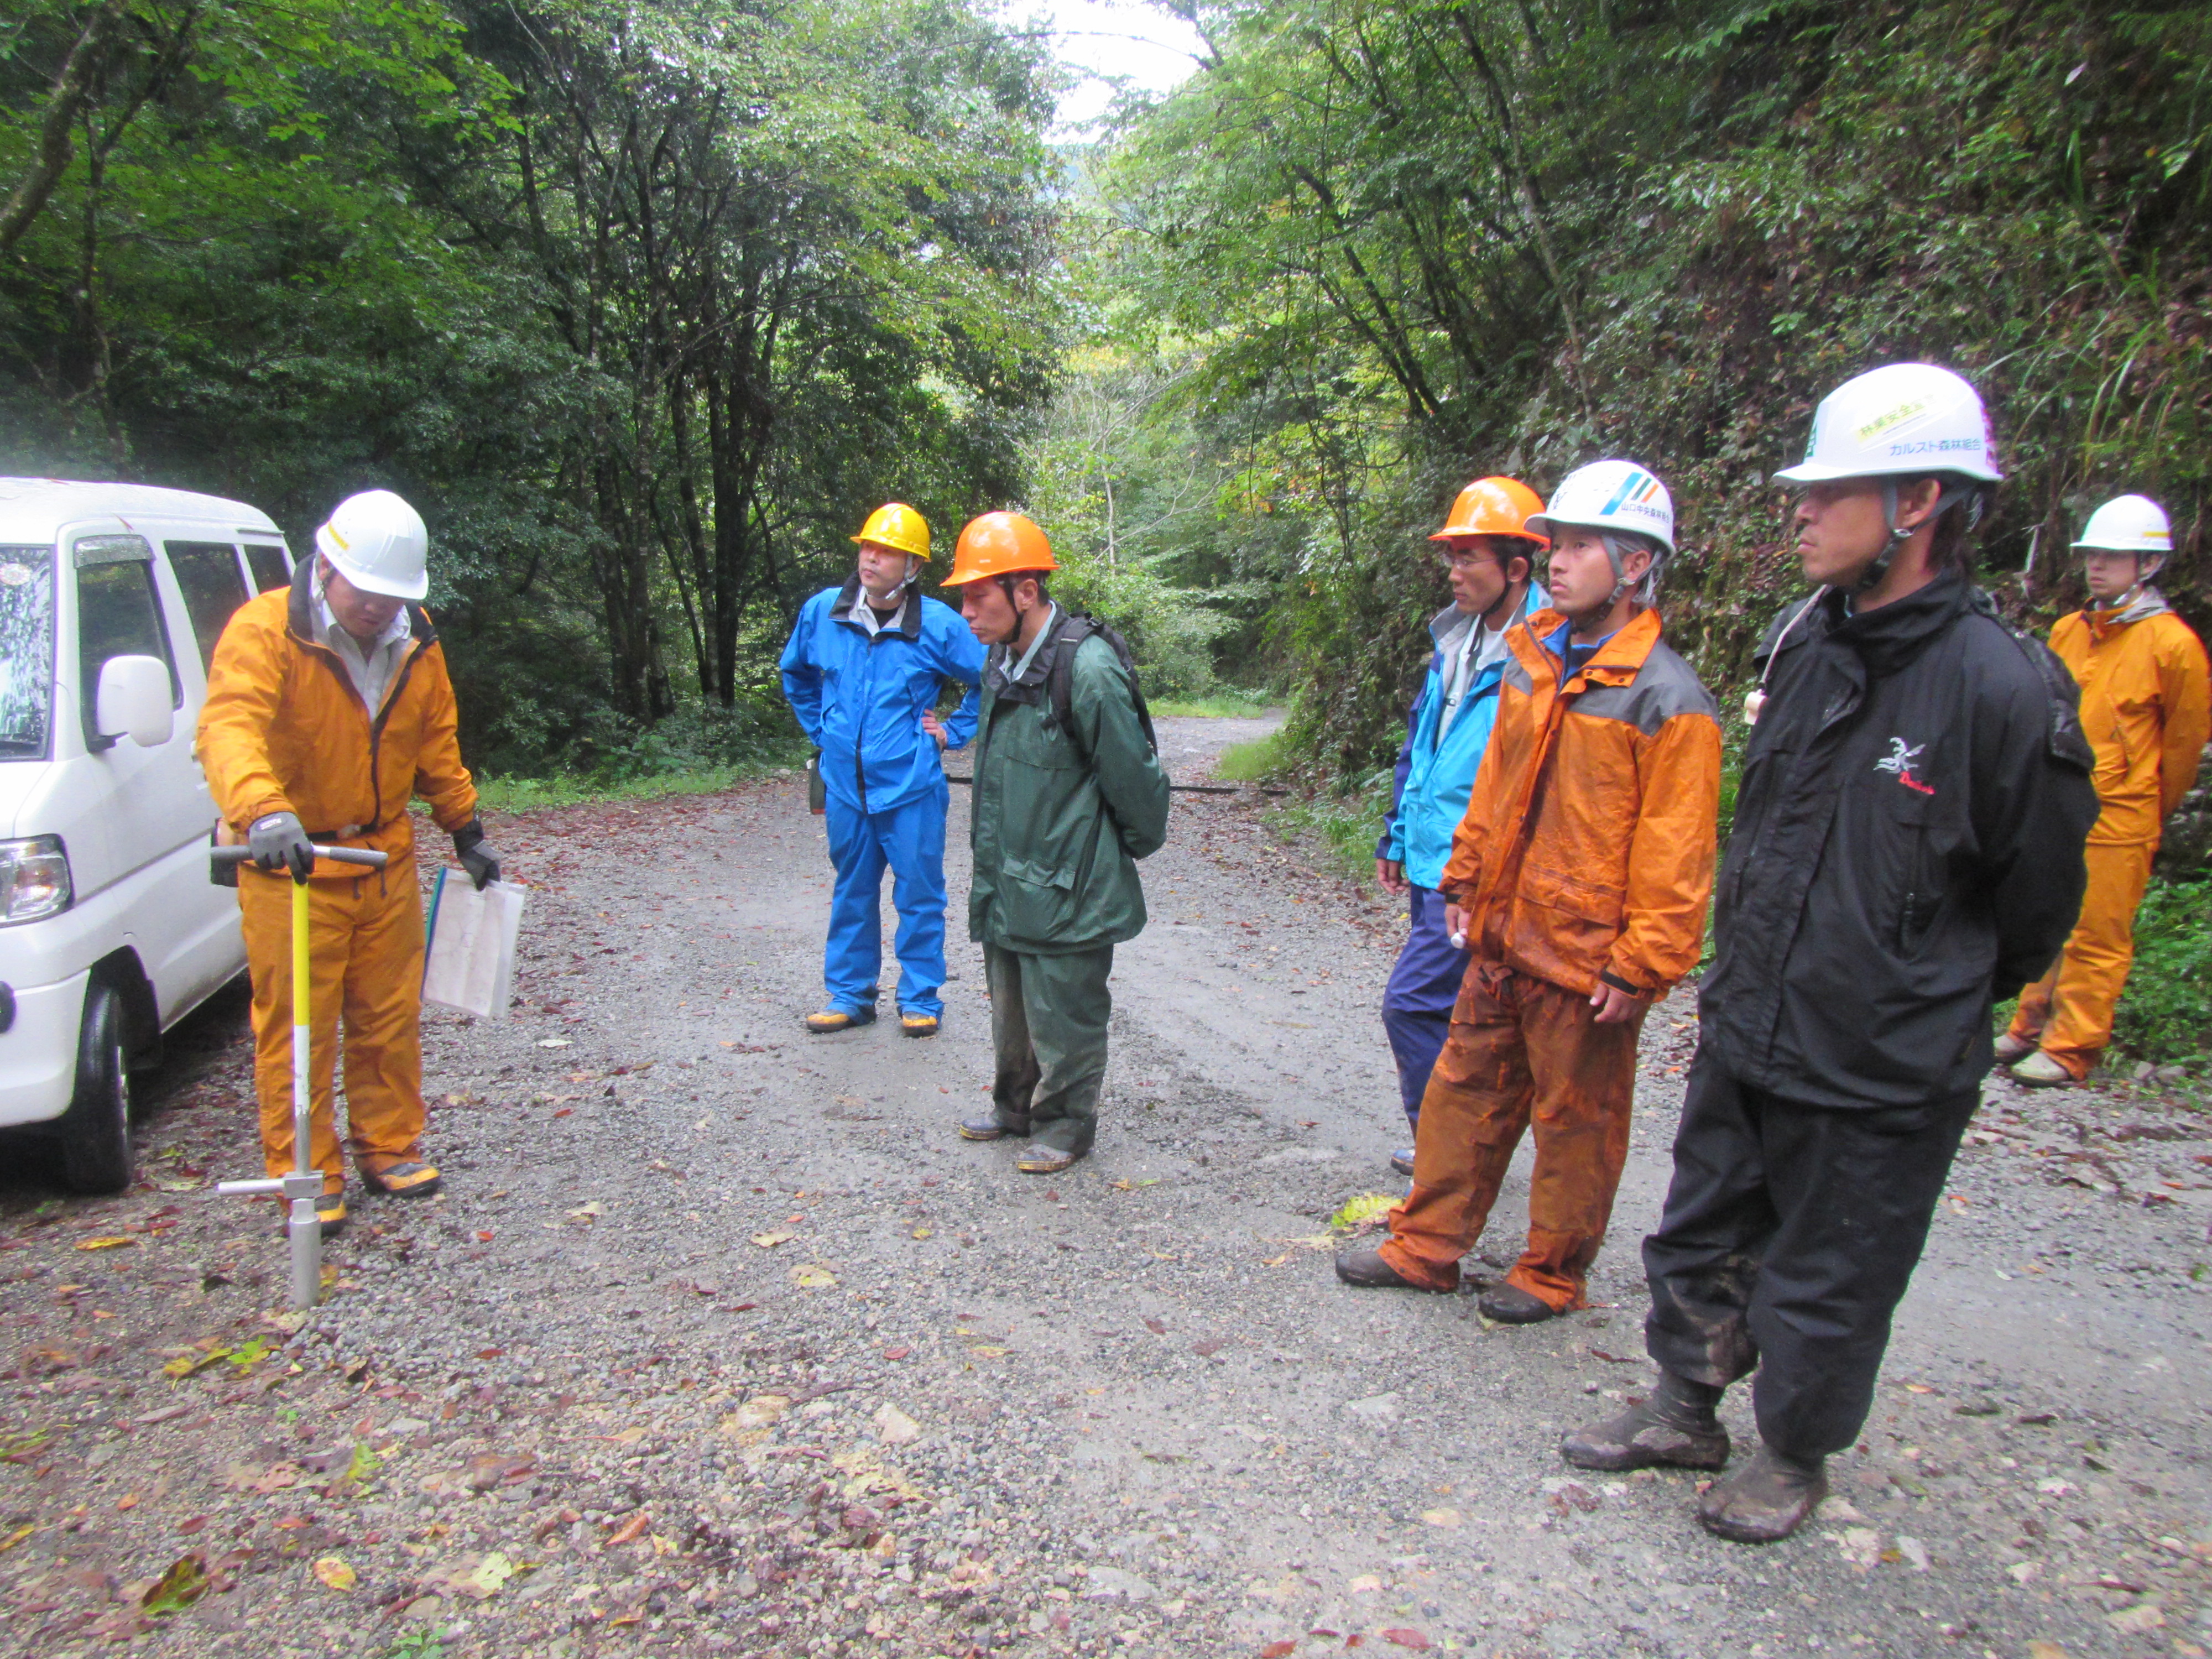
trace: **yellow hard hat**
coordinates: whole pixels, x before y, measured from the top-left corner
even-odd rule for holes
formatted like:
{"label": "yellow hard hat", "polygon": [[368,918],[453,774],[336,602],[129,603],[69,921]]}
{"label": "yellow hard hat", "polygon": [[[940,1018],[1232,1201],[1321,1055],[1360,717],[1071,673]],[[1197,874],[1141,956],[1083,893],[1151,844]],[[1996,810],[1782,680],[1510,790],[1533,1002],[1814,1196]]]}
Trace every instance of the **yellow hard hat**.
{"label": "yellow hard hat", "polygon": [[945,586],[957,586],[998,576],[1020,574],[1040,574],[1057,569],[1048,541],[1041,529],[1025,515],[995,511],[974,520],[964,528],[957,544],[954,567],[945,580]]}
{"label": "yellow hard hat", "polygon": [[872,543],[926,561],[930,557],[930,533],[926,520],[916,510],[903,503],[895,501],[884,504],[869,515],[860,533],[850,538],[856,543]]}

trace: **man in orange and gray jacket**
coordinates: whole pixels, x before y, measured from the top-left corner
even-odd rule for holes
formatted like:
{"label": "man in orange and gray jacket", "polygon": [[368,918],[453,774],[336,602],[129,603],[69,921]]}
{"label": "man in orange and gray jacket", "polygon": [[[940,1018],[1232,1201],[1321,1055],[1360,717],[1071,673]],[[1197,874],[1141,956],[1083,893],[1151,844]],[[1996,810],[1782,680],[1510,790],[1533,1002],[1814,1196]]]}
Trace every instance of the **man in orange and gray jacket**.
{"label": "man in orange and gray jacket", "polygon": [[1519,1139],[1534,1120],[1536,1150],[1527,1248],[1506,1278],[1482,1291],[1480,1310],[1499,1322],[1533,1323],[1584,1305],[1587,1275],[1602,1243],[1627,1149],[1638,1036],[1645,1011],[1698,961],[1716,849],[1721,738],[1713,701],[1686,663],[1661,641],[1660,617],[1648,607],[1672,544],[1672,504],[1659,481],[1634,463],[1609,459],[1571,474],[1529,529],[1549,536],[1552,607],[1516,625],[1494,730],[1440,886],[1456,899],[1448,921],[1472,946],[1473,958],[1420,1109],[1413,1187],[1379,1248],[1340,1255],[1336,1269],[1346,1283],[1447,1291],[1457,1288],[1460,1260],[1480,1237]]}
{"label": "man in orange and gray jacket", "polygon": [[[420,516],[400,497],[381,489],[349,497],[316,535],[318,554],[300,562],[289,589],[267,592],[239,609],[217,642],[198,735],[198,751],[224,822],[252,847],[255,862],[240,870],[239,889],[252,988],[257,1084],[266,1170],[277,1176],[292,1166],[290,884],[295,876],[308,880],[312,997],[312,1159],[325,1177],[317,1210],[326,1234],[343,1224],[343,1169],[332,1109],[336,1030],[343,1011],[349,1146],[365,1185],[398,1197],[425,1197],[439,1189],[440,1172],[423,1159],[419,1019],[425,943],[408,802],[423,797],[478,889],[499,876],[499,865],[477,817],[477,790],[458,753],[456,701],[436,634],[416,601],[427,592],[427,533]],[[314,860],[313,843],[375,848],[389,858],[380,871]]]}
{"label": "man in orange and gray jacket", "polygon": [[2100,815],[2086,844],[2087,884],[2078,920],[2060,956],[2043,978],[2022,992],[2014,1019],[1996,1051],[2017,1080],[2033,1086],[2063,1086],[2085,1079],[2111,1038],[2115,1008],[2132,964],[2132,922],[2144,894],[2165,822],[2192,787],[2212,723],[2205,647],[2152,584],[2172,546],[2171,525],[2162,507],[2142,495],[2127,495],[2106,502],[2092,515],[2075,546],[2082,551],[2091,605],[2056,624],[2049,645],[2081,686],[2080,723],[2094,750]]}

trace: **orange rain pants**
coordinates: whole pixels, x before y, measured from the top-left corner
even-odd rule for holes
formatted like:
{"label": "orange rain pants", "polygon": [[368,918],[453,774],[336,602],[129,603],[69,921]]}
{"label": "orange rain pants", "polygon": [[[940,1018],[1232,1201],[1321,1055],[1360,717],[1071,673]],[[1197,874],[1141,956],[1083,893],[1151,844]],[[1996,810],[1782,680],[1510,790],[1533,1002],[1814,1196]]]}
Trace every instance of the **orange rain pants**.
{"label": "orange rain pants", "polygon": [[[325,1192],[343,1189],[343,1167],[333,1111],[332,1086],[339,1024],[343,1017],[349,1142],[357,1165],[374,1172],[418,1157],[427,1113],[421,1090],[420,996],[424,960],[424,930],[414,862],[402,853],[384,870],[336,880],[319,874],[308,883],[312,1007],[311,1060],[312,1162],[324,1172]],[[266,1170],[273,1177],[292,1165],[292,1008],[289,875],[265,873],[250,866],[240,869],[239,889],[252,983],[256,1081]]]}
{"label": "orange rain pants", "polygon": [[2009,1033],[2017,1039],[2037,1045],[2080,1082],[2094,1068],[2111,1038],[2114,1012],[2131,967],[2133,921],[2144,895],[2157,847],[2153,843],[2092,841],[2084,848],[2087,880],[2080,916],[2062,952],[2045,977],[2022,992]]}
{"label": "orange rain pants", "polygon": [[1416,1137],[1414,1184],[1406,1200],[1389,1212],[1390,1235],[1378,1249],[1393,1269],[1413,1283],[1440,1291],[1457,1286],[1460,1261],[1481,1236],[1518,1142],[1534,1121],[1535,1147],[1528,1244],[1506,1280],[1564,1312],[1584,1305],[1587,1273],[1602,1243],[1626,1155],[1641,1019],[1598,1024],[1587,995],[1492,963],[1476,961],[1468,971],[1452,1015],[1449,1034],[1422,1101]]}

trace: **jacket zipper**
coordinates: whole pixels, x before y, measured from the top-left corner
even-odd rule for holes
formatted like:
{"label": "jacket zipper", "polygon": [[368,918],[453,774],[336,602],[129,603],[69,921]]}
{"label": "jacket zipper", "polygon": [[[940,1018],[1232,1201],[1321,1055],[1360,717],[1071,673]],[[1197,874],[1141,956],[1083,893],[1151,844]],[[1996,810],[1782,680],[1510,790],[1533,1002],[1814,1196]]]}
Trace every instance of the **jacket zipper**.
{"label": "jacket zipper", "polygon": [[[384,699],[380,709],[370,716],[369,753],[371,766],[371,803],[368,820],[356,833],[364,834],[381,827],[380,763],[380,739],[390,713],[398,699],[424,647],[414,641]],[[354,702],[366,708],[349,672],[329,648],[315,641],[301,641],[311,648],[338,679]]]}

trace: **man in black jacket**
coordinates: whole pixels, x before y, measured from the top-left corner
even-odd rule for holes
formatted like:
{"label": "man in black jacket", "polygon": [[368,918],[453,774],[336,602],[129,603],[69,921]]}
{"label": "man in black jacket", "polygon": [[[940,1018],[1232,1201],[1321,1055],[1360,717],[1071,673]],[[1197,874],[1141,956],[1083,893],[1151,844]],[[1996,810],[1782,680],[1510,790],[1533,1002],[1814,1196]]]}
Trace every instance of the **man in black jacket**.
{"label": "man in black jacket", "polygon": [[1701,1022],[1662,1222],[1644,1247],[1653,1303],[1646,1343],[1662,1375],[1649,1400],[1562,1441],[1566,1461],[1587,1468],[1722,1468],[1729,1443],[1713,1411],[1726,1386],[1753,1370],[1759,1454],[1700,1500],[1700,1521],[1718,1535],[1755,1543],[1789,1536],[1826,1495],[1823,1459],[1852,1443],[1866,1417],[1890,1328],[1993,1054],[1990,1006],[2043,972],[2067,938],[2084,888],[2083,842],[2098,811],[2072,679],[2040,644],[2012,632],[1969,579],[1968,538],[1997,473],[1979,397],[1955,374],[1907,363],[1858,376],[1821,403],[1805,463],[1778,476],[1804,490],[1796,514],[1803,573],[1821,589],[1778,617],[1765,641],[1734,825],[1717,890],[1717,957],[1700,988]]}

